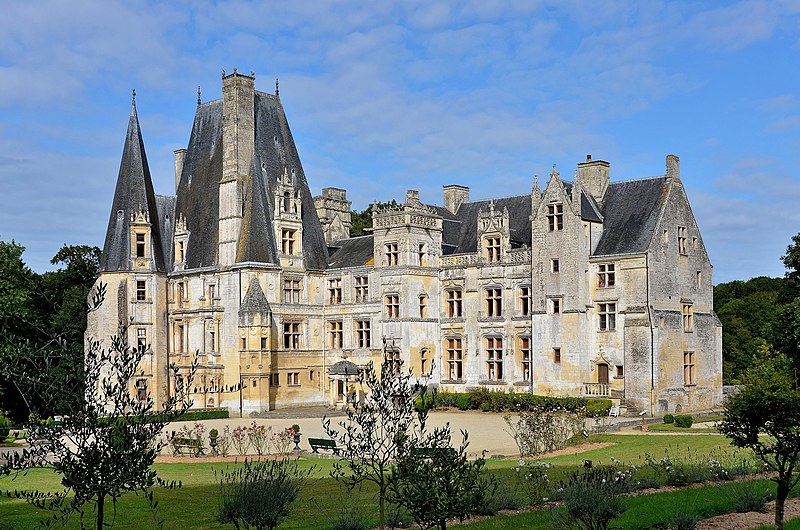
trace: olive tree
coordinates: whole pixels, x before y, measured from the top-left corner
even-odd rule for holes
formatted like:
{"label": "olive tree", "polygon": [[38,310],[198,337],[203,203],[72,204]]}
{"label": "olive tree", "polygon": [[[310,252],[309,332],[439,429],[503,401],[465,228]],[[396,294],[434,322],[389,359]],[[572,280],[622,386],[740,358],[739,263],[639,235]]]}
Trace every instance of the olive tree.
{"label": "olive tree", "polygon": [[751,449],[767,468],[774,472],[773,480],[777,485],[775,516],[775,528],[783,529],[784,509],[785,501],[790,491],[798,481],[797,466],[800,455],[800,391],[791,374],[789,361],[785,356],[779,355],[761,359],[745,373],[746,386],[726,401],[723,419],[720,424],[720,431],[729,438],[734,446]]}

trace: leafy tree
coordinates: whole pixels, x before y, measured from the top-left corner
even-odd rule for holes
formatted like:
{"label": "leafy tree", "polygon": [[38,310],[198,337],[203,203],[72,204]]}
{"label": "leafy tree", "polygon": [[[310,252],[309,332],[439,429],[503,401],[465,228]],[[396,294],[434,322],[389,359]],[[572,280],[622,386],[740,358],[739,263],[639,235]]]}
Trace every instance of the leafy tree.
{"label": "leafy tree", "polygon": [[370,392],[362,403],[356,402],[346,411],[347,417],[333,427],[329,418],[323,418],[323,427],[328,436],[336,441],[340,449],[340,459],[331,475],[352,489],[368,481],[378,487],[379,525],[382,530],[385,524],[386,503],[392,467],[398,455],[400,445],[411,433],[417,417],[415,410],[415,400],[422,388],[421,383],[413,381],[411,373],[402,371],[402,367],[388,360],[383,361],[379,377],[370,361],[362,374],[363,382]]}
{"label": "leafy tree", "polygon": [[[156,485],[168,485],[159,479],[151,466],[164,442],[157,438],[166,424],[176,420],[189,407],[188,394],[196,369],[196,361],[185,377],[186,383],[155,413],[152,397],[140,400],[132,393],[131,382],[135,376],[145,350],[130,347],[127,340],[128,328],[121,324],[118,334],[111,338],[109,348],[103,348],[100,341],[89,338],[84,363],[87,390],[84,401],[72,402],[73,407],[60,425],[34,418],[27,426],[29,447],[11,457],[0,472],[9,473],[47,465],[61,476],[62,491],[54,493],[35,491],[14,492],[38,507],[55,511],[52,517],[41,523],[47,528],[63,523],[74,514],[79,514],[82,528],[86,504],[93,506],[98,530],[106,526],[106,502],[111,501],[115,507],[118,499],[126,492],[144,493],[155,511],[152,489]],[[46,375],[34,371],[21,373],[28,392],[51,393],[56,391],[47,385],[35,384]],[[105,287],[101,284],[93,295],[90,310],[94,310],[102,303]],[[53,340],[55,347],[70,348],[64,340]],[[179,370],[173,365],[170,371],[174,378]]]}
{"label": "leafy tree", "polygon": [[493,483],[481,475],[485,462],[483,458],[472,461],[467,460],[468,433],[462,430],[462,444],[455,450],[451,445],[452,438],[449,424],[426,435],[424,412],[419,437],[409,437],[401,446],[395,467],[391,476],[390,501],[406,509],[421,529],[439,528],[445,530],[448,518],[462,521],[476,512]]}
{"label": "leafy tree", "polygon": [[256,530],[275,529],[281,520],[288,515],[306,480],[313,471],[314,467],[301,471],[296,459],[282,458],[273,460],[251,461],[245,460],[243,466],[219,472],[221,499],[217,517],[219,522],[232,525],[238,530],[246,530],[252,527]]}
{"label": "leafy tree", "polygon": [[364,210],[360,212],[351,212],[351,223],[350,236],[353,237],[367,235],[368,229],[371,229],[372,225],[372,213],[375,207],[381,208],[388,207],[398,207],[400,206],[394,199],[389,202],[376,202],[371,204]]}
{"label": "leafy tree", "polygon": [[723,419],[720,424],[720,431],[729,438],[734,446],[751,449],[767,468],[775,472],[774,480],[777,484],[775,516],[775,528],[783,529],[784,505],[789,492],[800,479],[796,469],[800,452],[800,391],[791,374],[790,363],[784,355],[767,355],[760,359],[745,373],[746,387],[726,401]]}
{"label": "leafy tree", "polygon": [[786,254],[781,258],[787,271],[786,274],[786,278],[790,280],[795,287],[795,288],[800,287],[800,233],[799,233],[792,237],[792,244],[787,246]]}

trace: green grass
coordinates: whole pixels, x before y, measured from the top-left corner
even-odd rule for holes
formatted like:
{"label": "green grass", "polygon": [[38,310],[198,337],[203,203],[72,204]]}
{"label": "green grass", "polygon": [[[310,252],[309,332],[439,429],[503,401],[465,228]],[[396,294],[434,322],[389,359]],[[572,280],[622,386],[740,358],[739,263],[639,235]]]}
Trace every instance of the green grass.
{"label": "green grass", "polygon": [[[719,460],[738,458],[726,439],[719,435],[674,435],[640,436],[605,434],[591,437],[590,442],[606,442],[612,445],[582,453],[568,454],[546,460],[553,464],[551,476],[554,480],[565,477],[583,463],[583,459],[592,459],[595,464],[610,464],[613,457],[625,464],[642,465],[646,453],[657,459],[666,455],[673,459],[705,459],[713,457]],[[220,528],[213,517],[217,506],[217,482],[212,471],[232,464],[214,464],[191,459],[186,463],[156,464],[155,468],[162,479],[180,481],[184,484],[180,489],[156,489],[160,517],[165,519],[167,528],[179,526],[188,530]],[[367,486],[349,496],[328,475],[334,460],[310,458],[302,461],[302,467],[318,466],[313,479],[305,489],[292,514],[281,528],[300,528],[319,529],[328,528],[341,510],[353,506],[367,514],[373,522],[376,518],[376,504],[373,500],[374,488]],[[147,501],[139,496],[127,495],[118,502],[115,527],[120,529],[153,528],[152,519]],[[47,469],[36,469],[14,480],[9,477],[0,477],[0,491],[19,489],[39,489],[45,491],[58,491],[60,478]],[[4,514],[3,520],[23,528],[30,528],[45,515],[22,500],[3,497],[0,501],[0,513]],[[630,528],[643,528],[635,517],[640,503],[643,511],[660,510],[657,499],[651,499],[665,494],[654,496],[630,498]],[[489,460],[486,467],[489,471],[512,481],[518,460]],[[515,522],[507,528],[544,524],[543,528],[549,527],[550,512],[531,512],[522,515],[524,522]],[[663,502],[665,507],[687,506],[686,499],[678,497]],[[671,493],[687,495],[690,499],[701,498],[703,488]],[[491,519],[489,528],[503,528],[508,516]],[[72,521],[66,528],[79,528],[78,522]],[[707,506],[704,498],[698,505]],[[718,500],[707,505],[717,506]]]}

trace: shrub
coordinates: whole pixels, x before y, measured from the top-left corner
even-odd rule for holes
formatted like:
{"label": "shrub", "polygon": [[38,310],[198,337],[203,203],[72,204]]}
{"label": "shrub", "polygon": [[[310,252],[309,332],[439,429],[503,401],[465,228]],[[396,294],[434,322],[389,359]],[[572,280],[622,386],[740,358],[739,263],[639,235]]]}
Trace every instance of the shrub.
{"label": "shrub", "polygon": [[[229,419],[229,413],[228,409],[203,409],[201,410],[190,410],[183,414],[180,419],[182,421],[198,421],[216,419]],[[165,421],[165,416],[157,413],[157,414],[148,415],[148,420],[156,422],[160,422]]]}
{"label": "shrub", "polygon": [[9,434],[11,425],[11,421],[4,416],[0,415],[0,442],[2,442],[6,439]]}
{"label": "shrub", "polygon": [[591,398],[586,400],[586,416],[594,418],[608,416],[612,404],[611,400],[605,399]]}
{"label": "shrub", "polygon": [[605,467],[599,467],[579,472],[574,472],[568,481],[560,483],[561,495],[566,512],[555,512],[554,528],[586,528],[596,530],[607,530],[612,519],[619,517],[627,508],[619,495],[628,491],[629,474],[615,468]]}
{"label": "shrub", "polygon": [[541,462],[529,462],[516,468],[518,476],[518,488],[527,498],[529,505],[536,506],[546,501],[552,496],[553,488],[549,479],[550,464]]}
{"label": "shrub", "polygon": [[492,410],[492,406],[491,403],[490,403],[485,402],[480,404],[480,410],[484,412],[487,412]]}
{"label": "shrub", "polygon": [[357,511],[341,511],[331,526],[332,530],[369,530],[372,525],[368,522],[366,517],[361,513]]}
{"label": "shrub", "polygon": [[534,456],[564,448],[574,436],[583,436],[584,415],[579,412],[536,410],[529,412],[521,412],[516,419],[506,415],[504,419],[508,427],[507,431],[515,440],[521,457]]}
{"label": "shrub", "polygon": [[742,513],[753,512],[767,512],[766,504],[775,498],[774,494],[769,485],[759,481],[746,481],[731,486],[730,493],[732,498],[734,511]]}
{"label": "shrub", "polygon": [[695,530],[697,526],[698,518],[694,513],[683,511],[679,511],[675,513],[669,526],[670,530]]}
{"label": "shrub", "polygon": [[693,418],[688,415],[679,415],[674,417],[674,422],[677,427],[686,428],[690,428],[693,423]]}
{"label": "shrub", "polygon": [[666,414],[665,416],[664,414],[663,422],[666,424],[670,424],[674,423],[675,419],[673,415],[671,414]]}
{"label": "shrub", "polygon": [[470,409],[471,402],[471,398],[470,394],[466,393],[461,393],[456,396],[455,405],[458,409],[463,411]]}
{"label": "shrub", "polygon": [[499,480],[495,488],[489,488],[479,499],[477,510],[478,515],[495,515],[501,510],[517,510],[525,504],[525,500],[506,480]]}

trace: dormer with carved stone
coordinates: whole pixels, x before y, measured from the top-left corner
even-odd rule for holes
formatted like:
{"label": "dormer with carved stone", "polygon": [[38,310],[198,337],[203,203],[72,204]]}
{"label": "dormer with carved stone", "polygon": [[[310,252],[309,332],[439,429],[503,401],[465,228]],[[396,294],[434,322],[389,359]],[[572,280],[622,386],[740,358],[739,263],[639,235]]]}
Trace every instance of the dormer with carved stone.
{"label": "dormer with carved stone", "polygon": [[330,245],[341,239],[348,238],[352,226],[351,201],[347,200],[346,194],[346,190],[337,188],[323,188],[321,196],[314,197],[314,202],[318,217],[322,226],[326,242]]}
{"label": "dormer with carved stone", "polygon": [[173,239],[174,249],[174,259],[173,270],[180,271],[184,270],[186,266],[186,258],[189,235],[189,231],[184,217],[180,216],[175,226],[175,230]]}
{"label": "dormer with carved stone", "polygon": [[480,210],[477,217],[478,251],[481,261],[489,263],[499,263],[503,261],[505,257],[511,249],[509,214],[505,207],[501,212],[495,209],[494,200],[490,201],[488,211]]}
{"label": "dormer with carved stone", "polygon": [[146,210],[140,210],[137,212],[132,212],[130,216],[130,242],[131,254],[130,259],[134,270],[151,270],[155,269],[153,262],[153,254],[152,227],[149,214]]}
{"label": "dormer with carved stone", "polygon": [[294,262],[302,264],[302,259],[297,260],[294,258],[303,256],[302,241],[302,208],[301,193],[296,184],[296,170],[292,168],[291,173],[284,167],[284,171],[277,181],[273,197],[275,217],[273,225],[275,230],[275,237],[278,244],[278,251],[282,265],[291,267]]}
{"label": "dormer with carved stone", "polygon": [[376,267],[410,266],[419,267],[438,267],[442,248],[442,218],[436,210],[420,202],[418,190],[408,190],[405,203],[401,206],[389,206],[382,208],[373,208],[374,255]]}

